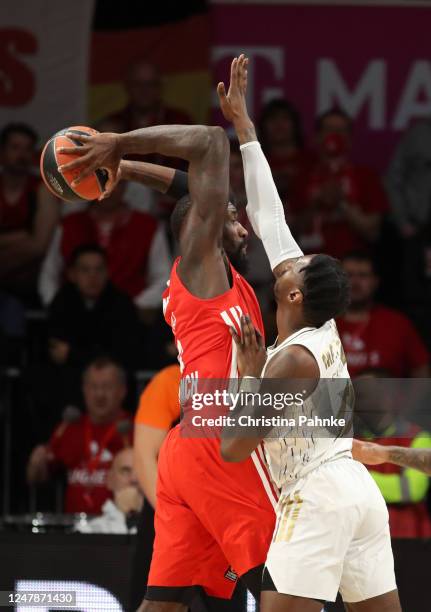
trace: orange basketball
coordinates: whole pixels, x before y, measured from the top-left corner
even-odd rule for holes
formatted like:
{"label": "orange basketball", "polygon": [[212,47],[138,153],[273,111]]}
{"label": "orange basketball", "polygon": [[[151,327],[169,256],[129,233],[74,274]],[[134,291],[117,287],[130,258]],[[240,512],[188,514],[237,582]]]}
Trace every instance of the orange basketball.
{"label": "orange basketball", "polygon": [[80,171],[74,170],[70,171],[63,174],[58,171],[58,167],[71,161],[77,158],[75,156],[58,152],[60,147],[80,146],[79,142],[73,140],[65,135],[68,132],[74,133],[78,135],[92,135],[99,132],[91,128],[83,126],[74,126],[62,130],[53,135],[46,144],[42,152],[40,160],[40,165],[41,175],[48,189],[56,196],[64,200],[69,202],[98,199],[104,191],[108,176],[106,171],[102,169],[98,169],[94,173],[72,188],[71,184]]}

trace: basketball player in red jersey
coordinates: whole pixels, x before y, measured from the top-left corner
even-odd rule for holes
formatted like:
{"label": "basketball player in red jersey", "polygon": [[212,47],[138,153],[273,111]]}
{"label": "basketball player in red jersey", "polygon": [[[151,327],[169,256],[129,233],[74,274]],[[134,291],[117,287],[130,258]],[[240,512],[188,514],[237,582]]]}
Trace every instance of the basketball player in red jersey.
{"label": "basketball player in red jersey", "polygon": [[[77,155],[77,159],[62,168],[80,171],[77,182],[89,175],[96,168],[107,168],[110,175],[109,189],[118,179],[121,158],[127,154],[142,154],[154,153],[186,159],[189,163],[188,184],[190,195],[179,200],[172,217],[173,230],[179,241],[181,256],[174,263],[168,289],[164,295],[165,316],[175,335],[184,380],[213,378],[226,379],[237,375],[235,350],[229,327],[240,329],[240,316],[248,315],[256,328],[263,334],[261,315],[254,292],[228,259],[240,262],[245,259],[247,232],[237,221],[237,210],[228,201],[229,146],[225,132],[220,128],[197,126],[159,126],[122,134],[104,134],[79,138],[82,146],[63,150]],[[196,587],[205,592],[208,605],[215,598],[230,598],[238,574],[255,596],[259,595],[262,569],[274,527],[274,508],[276,493],[269,480],[260,447],[250,459],[238,464],[226,464],[220,458],[220,440],[180,437],[178,426],[170,432],[159,455],[159,476],[155,524],[156,536],[146,598],[140,608],[141,612],[183,612],[196,594]],[[237,60],[232,63],[232,71],[236,70]]]}

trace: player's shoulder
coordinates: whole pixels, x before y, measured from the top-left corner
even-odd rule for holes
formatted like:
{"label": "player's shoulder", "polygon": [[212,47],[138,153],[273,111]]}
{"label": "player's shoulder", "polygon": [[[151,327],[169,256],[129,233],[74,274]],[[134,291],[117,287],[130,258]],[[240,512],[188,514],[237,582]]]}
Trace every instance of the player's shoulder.
{"label": "player's shoulder", "polygon": [[266,375],[273,378],[280,378],[289,377],[296,378],[309,377],[311,378],[319,376],[319,368],[316,360],[312,353],[307,348],[301,344],[292,344],[286,346],[275,354],[271,359],[266,370]]}

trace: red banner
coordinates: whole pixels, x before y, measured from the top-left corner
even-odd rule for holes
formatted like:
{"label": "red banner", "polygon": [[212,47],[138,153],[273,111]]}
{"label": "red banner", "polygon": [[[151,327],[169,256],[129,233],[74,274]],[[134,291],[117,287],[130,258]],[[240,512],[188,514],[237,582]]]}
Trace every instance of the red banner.
{"label": "red banner", "polygon": [[[315,115],[333,106],[343,107],[355,120],[354,147],[354,158],[384,170],[401,133],[415,119],[431,115],[431,68],[429,38],[431,8],[414,7],[332,6],[318,6],[266,5],[216,5],[212,12],[214,38],[213,59],[216,80],[227,80],[232,56],[242,51],[248,54],[251,60],[249,75],[249,105],[255,119],[263,104],[271,98],[284,96],[294,103],[302,113],[306,132],[311,136]],[[223,121],[216,110],[216,122]]]}

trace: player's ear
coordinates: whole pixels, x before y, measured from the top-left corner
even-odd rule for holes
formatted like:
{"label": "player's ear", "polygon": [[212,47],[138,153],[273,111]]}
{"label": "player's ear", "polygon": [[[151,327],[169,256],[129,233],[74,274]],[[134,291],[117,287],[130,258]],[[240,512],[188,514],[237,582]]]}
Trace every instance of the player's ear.
{"label": "player's ear", "polygon": [[298,304],[296,305],[302,304],[303,299],[303,295],[300,289],[294,289],[289,292],[288,297],[288,301],[293,304]]}

